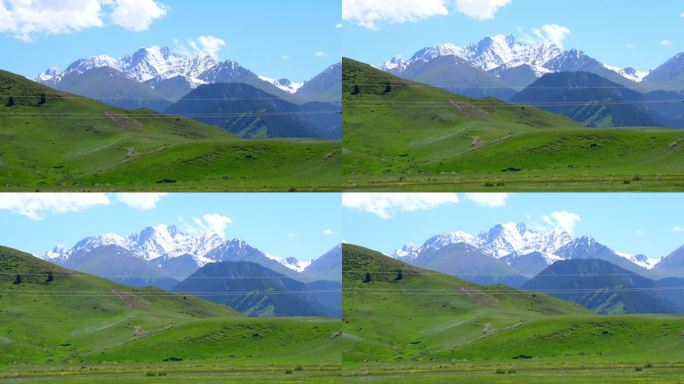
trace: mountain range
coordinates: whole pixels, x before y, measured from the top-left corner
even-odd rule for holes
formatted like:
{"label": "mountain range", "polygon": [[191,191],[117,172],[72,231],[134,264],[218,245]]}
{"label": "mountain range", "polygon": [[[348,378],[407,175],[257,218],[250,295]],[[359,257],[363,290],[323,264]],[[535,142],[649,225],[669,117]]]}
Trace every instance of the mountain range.
{"label": "mountain range", "polygon": [[[261,121],[261,126],[255,127],[255,123],[248,118],[244,122],[238,118],[212,119],[210,123],[226,127],[226,120],[232,120],[230,127],[234,133],[248,132],[244,137],[261,137],[271,130],[276,132],[273,137],[307,137],[339,139],[341,130],[341,118],[339,114],[341,94],[341,63],[333,64],[308,81],[298,83],[285,79],[272,79],[255,73],[230,60],[220,62],[211,56],[204,54],[190,56],[178,54],[166,47],[155,46],[141,49],[116,59],[105,55],[82,58],[73,62],[63,72],[52,67],[32,79],[56,89],[73,93],[126,109],[148,108],[156,111],[201,116],[198,120],[207,121],[206,115],[210,110],[223,116],[227,113],[231,117],[237,112],[249,114],[269,112],[268,130],[260,129],[266,122]],[[238,82],[243,87],[233,87],[228,97],[206,86]],[[297,120],[303,111],[317,117]],[[258,135],[250,134],[250,129],[260,131]],[[237,98],[240,102],[224,100]],[[195,92],[199,88],[205,88],[200,93]],[[182,100],[181,106],[173,104]],[[317,128],[311,130],[311,123]],[[266,100],[270,105],[264,107]]]}
{"label": "mountain range", "polygon": [[[102,277],[120,284],[136,287],[156,286],[165,290],[208,292],[218,290],[224,294],[237,288],[251,288],[247,296],[262,295],[261,299],[234,308],[252,316],[285,315],[296,315],[337,316],[341,305],[339,293],[341,276],[341,245],[337,246],[312,262],[269,255],[239,239],[226,240],[212,232],[186,233],[171,225],[155,225],[128,236],[108,233],[86,237],[71,247],[57,246],[40,257],[60,266]],[[284,300],[280,298],[265,300],[268,296],[266,292],[282,286],[296,291],[294,298]],[[322,291],[318,293],[301,295],[297,292],[307,290]],[[212,279],[199,279],[198,276],[210,276]],[[269,280],[263,281],[263,276],[270,276]]]}
{"label": "mountain range", "polygon": [[[681,249],[659,260],[655,260],[642,255],[633,255],[613,250],[588,236],[574,237],[569,233],[559,229],[545,230],[534,229],[522,223],[511,222],[496,225],[488,230],[473,234],[461,231],[457,231],[434,236],[425,241],[422,245],[407,244],[391,253],[392,257],[417,266],[427,266],[439,259],[440,270],[449,273],[447,268],[457,268],[457,272],[468,268],[480,268],[485,264],[496,263],[497,269],[508,274],[496,273],[506,278],[531,278],[558,261],[572,259],[600,259],[610,262],[634,273],[665,277],[679,277],[680,270],[662,267],[670,263],[684,263]],[[458,257],[463,258],[465,252],[480,256],[467,258],[473,265],[468,267],[462,262],[458,263],[454,260]],[[451,274],[476,282],[484,282],[481,276],[468,276],[458,272]]]}
{"label": "mountain range", "polygon": [[444,273],[473,283],[488,285],[504,284],[512,287],[542,292],[580,304],[598,313],[684,313],[684,300],[680,294],[683,286],[684,246],[657,260],[641,255],[633,255],[613,250],[588,236],[575,237],[561,229],[537,230],[520,223],[508,222],[474,234],[459,231],[433,236],[420,246],[408,244],[394,251],[390,256],[412,265]]}
{"label": "mountain range", "polygon": [[477,43],[462,47],[452,44],[445,44],[423,48],[408,59],[398,56],[376,67],[382,70],[404,78],[432,85],[460,95],[478,98],[493,96],[502,100],[531,105],[570,117],[588,127],[642,126],[664,126],[677,128],[684,127],[684,110],[681,106],[684,88],[684,54],[678,54],[659,67],[647,72],[636,70],[630,67],[622,68],[604,64],[577,49],[564,50],[554,44],[520,42],[512,36],[497,35],[486,37]]}

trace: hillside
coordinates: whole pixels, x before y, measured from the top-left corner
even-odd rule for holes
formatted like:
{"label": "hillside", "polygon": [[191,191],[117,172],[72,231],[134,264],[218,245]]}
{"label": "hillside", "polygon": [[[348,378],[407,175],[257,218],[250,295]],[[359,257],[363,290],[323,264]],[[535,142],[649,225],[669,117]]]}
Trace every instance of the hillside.
{"label": "hillside", "polygon": [[656,282],[605,261],[597,259],[575,259],[559,261],[553,264],[523,285],[523,289],[545,293],[567,301],[571,301],[584,306],[600,314],[678,313],[677,309],[673,303],[669,302],[662,292],[656,290],[657,286]]}
{"label": "hillside", "polygon": [[339,139],[339,132],[341,125],[339,114],[339,107],[332,104],[317,103],[298,105],[258,89],[248,84],[236,83],[218,83],[200,86],[169,107],[166,111],[171,114],[186,116],[211,125],[215,125],[244,138],[266,138],[279,137],[302,138],[332,138]]}
{"label": "hillside", "polygon": [[194,294],[207,300],[226,305],[252,317],[297,316],[318,316],[337,317],[341,312],[341,308],[329,309],[335,304],[325,303],[328,295],[339,296],[341,292],[341,287],[338,283],[334,287],[318,286],[312,286],[286,277],[258,264],[249,262],[221,262],[208,264],[197,271],[174,287],[174,291],[183,293]]}
{"label": "hillside", "polygon": [[482,337],[494,336],[520,324],[547,315],[564,315],[589,313],[579,306],[540,294],[520,292],[511,296],[512,289],[505,286],[483,286],[466,282],[444,274],[414,267],[365,248],[343,244],[343,284],[344,288],[343,329],[348,346],[343,356],[344,362],[357,363],[366,360],[373,362],[400,360],[427,361],[438,355],[475,341]]}
{"label": "hillside", "polygon": [[335,338],[331,337],[340,327],[335,321],[320,319],[250,319],[229,308],[187,295],[170,294],[155,288],[137,289],[122,286],[97,277],[61,268],[14,249],[0,247],[0,285],[4,294],[0,295],[0,327],[3,352],[0,356],[0,365],[40,365],[47,369],[76,365],[100,364],[99,372],[121,368],[127,364],[145,363],[150,370],[157,366],[175,369],[166,362],[170,358],[182,359],[173,366],[215,364],[231,355],[231,365],[278,364],[336,364],[340,361]]}
{"label": "hillside", "polygon": [[664,119],[654,111],[645,95],[589,72],[559,72],[545,75],[517,94],[511,100],[512,102],[534,106],[550,112],[566,116],[583,125],[590,127],[650,126],[654,127],[665,126]]}
{"label": "hillside", "polygon": [[683,151],[684,131],[663,129],[596,129],[584,128],[567,118],[531,107],[509,104],[493,99],[471,99],[455,95],[440,89],[402,79],[350,59],[343,60],[344,143],[343,172],[347,189],[411,190],[453,190],[455,184],[464,190],[520,190],[562,190],[671,189],[684,183],[684,164],[680,161]]}
{"label": "hillside", "polygon": [[681,336],[684,318],[673,316],[597,316],[575,304],[566,302],[538,293],[514,290],[504,286],[488,287],[472,284],[438,273],[413,267],[373,251],[353,245],[343,245],[344,291],[343,331],[346,344],[342,359],[352,372],[365,372],[376,369],[384,375],[390,367],[401,370],[407,367],[425,366],[425,370],[415,370],[416,374],[440,371],[473,372],[482,369],[492,374],[496,368],[539,369],[541,363],[555,367],[587,364],[611,367],[615,363],[643,364],[648,361],[670,362],[684,359],[684,340]]}
{"label": "hillside", "polygon": [[126,111],[85,98],[54,90],[3,70],[0,74],[0,93],[5,96],[0,105],[0,124],[3,128],[0,144],[0,183],[8,190],[33,191],[43,189],[58,190],[187,190],[199,188],[206,190],[242,190],[327,189],[339,184],[338,144],[333,142],[264,140],[246,141],[240,140],[221,129],[180,117],[163,115],[147,110]]}

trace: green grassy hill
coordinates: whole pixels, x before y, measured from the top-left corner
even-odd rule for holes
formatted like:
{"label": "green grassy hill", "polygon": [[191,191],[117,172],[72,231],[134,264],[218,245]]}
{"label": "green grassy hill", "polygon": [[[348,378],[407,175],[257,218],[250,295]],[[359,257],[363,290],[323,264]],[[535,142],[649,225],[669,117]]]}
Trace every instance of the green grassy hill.
{"label": "green grassy hill", "polygon": [[154,288],[133,289],[90,275],[65,269],[13,249],[0,247],[0,369],[0,377],[45,374],[78,366],[82,374],[89,374],[84,369],[97,367],[98,374],[129,369],[159,369],[169,371],[203,367],[210,370],[245,367],[290,366],[300,365],[310,368],[339,365],[338,321],[314,318],[253,319],[242,315],[230,308],[188,295],[173,294]]}
{"label": "green grassy hill", "polygon": [[[542,294],[514,290],[505,286],[483,286],[472,284],[439,273],[413,267],[368,249],[351,245],[343,245],[344,306],[343,311],[344,364],[345,374],[364,382],[401,382],[403,375],[424,375],[412,379],[424,382],[451,382],[461,374],[473,383],[499,382],[495,371],[503,370],[503,374],[519,372],[516,376],[505,376],[508,383],[526,382],[531,377],[541,378],[546,373],[549,383],[582,369],[627,370],[629,375],[640,373],[634,368],[647,366],[649,362],[682,372],[684,359],[684,317],[660,315],[598,316],[577,305]],[[360,380],[368,374],[377,378]],[[673,384],[678,381],[653,381]]]}
{"label": "green grassy hill", "polygon": [[333,189],[340,184],[340,168],[339,143],[311,140],[240,140],[221,129],[176,116],[163,115],[147,110],[126,111],[85,98],[54,90],[8,72],[0,71],[0,181],[4,190],[107,190],[290,190]]}
{"label": "green grassy hill", "polygon": [[551,190],[680,189],[684,184],[684,131],[647,128],[618,128],[604,129],[584,128],[569,119],[530,107],[509,104],[493,99],[472,99],[458,96],[436,88],[402,79],[350,59],[343,59],[343,172],[347,189],[422,190],[447,190],[457,185],[464,190]]}

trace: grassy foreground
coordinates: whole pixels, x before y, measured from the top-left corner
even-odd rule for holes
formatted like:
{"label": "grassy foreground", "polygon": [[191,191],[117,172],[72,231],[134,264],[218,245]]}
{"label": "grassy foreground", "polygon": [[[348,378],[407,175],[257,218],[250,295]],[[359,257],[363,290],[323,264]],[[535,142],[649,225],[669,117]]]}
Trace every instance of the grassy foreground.
{"label": "grassy foreground", "polygon": [[340,143],[335,141],[283,139],[242,140],[221,129],[181,117],[160,114],[147,110],[126,111],[85,98],[54,90],[7,72],[0,71],[0,126],[0,185],[4,191],[150,191],[241,191],[338,190],[341,183]]}
{"label": "grassy foreground", "polygon": [[671,129],[636,128],[601,129],[585,128],[566,118],[531,107],[509,104],[493,99],[471,99],[455,95],[440,89],[402,79],[346,58],[343,62],[343,171],[346,190],[414,190],[429,191],[452,190],[555,191],[640,190],[682,190],[684,182],[684,131]]}

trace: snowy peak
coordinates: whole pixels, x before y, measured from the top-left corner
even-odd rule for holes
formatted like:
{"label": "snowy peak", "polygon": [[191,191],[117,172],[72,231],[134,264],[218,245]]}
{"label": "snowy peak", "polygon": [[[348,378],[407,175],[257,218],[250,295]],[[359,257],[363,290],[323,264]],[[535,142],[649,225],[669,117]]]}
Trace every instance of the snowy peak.
{"label": "snowy peak", "polygon": [[456,231],[435,236],[429,239],[421,246],[417,247],[413,244],[408,244],[394,251],[391,255],[396,258],[407,260],[415,259],[423,252],[429,250],[437,250],[453,244],[463,243],[479,249],[484,253],[499,259],[512,254],[524,255],[534,252],[538,252],[548,255],[553,255],[556,250],[572,241],[572,237],[566,232],[556,229],[549,231],[539,231],[528,228],[525,224],[512,222],[497,225],[488,230],[473,234],[461,231]]}
{"label": "snowy peak", "polygon": [[625,78],[638,83],[643,81],[650,72],[646,71],[639,71],[631,67],[627,67],[623,68],[607,65],[604,64],[604,67],[616,73]]}
{"label": "snowy peak", "polygon": [[188,234],[178,230],[175,226],[158,225],[145,228],[139,232],[126,237],[113,233],[106,233],[84,238],[70,249],[63,246],[57,247],[43,255],[44,259],[63,263],[74,254],[83,254],[104,246],[116,246],[127,250],[137,257],[147,260],[155,259],[162,256],[175,257],[187,254],[202,256],[221,244],[224,240],[219,236],[212,233]]}
{"label": "snowy peak", "polygon": [[35,77],[36,81],[47,83],[55,83],[67,75],[84,73],[95,68],[108,67],[118,70],[129,78],[139,82],[143,82],[158,78],[166,79],[178,76],[183,76],[193,80],[191,83],[197,83],[199,75],[218,63],[210,56],[201,54],[187,57],[173,52],[167,47],[152,46],[148,48],[141,48],[132,54],[124,55],[118,59],[105,55],[100,55],[79,59],[70,64],[65,71],[60,72],[54,68],[49,69]]}
{"label": "snowy peak", "polygon": [[257,76],[262,80],[270,83],[276,87],[282,90],[291,94],[295,94],[304,84],[303,82],[292,82],[287,79],[279,79],[277,80],[259,75],[261,76]]}
{"label": "snowy peak", "polygon": [[[492,73],[499,78],[504,71],[523,66],[529,66],[537,78],[552,72],[575,71],[603,65],[579,49],[562,50],[559,46],[547,42],[533,43],[517,41],[514,36],[496,35],[486,37],[476,43],[462,47],[450,43],[427,47],[419,50],[408,60],[400,56],[396,56],[377,67],[382,70],[399,75],[415,62],[429,62],[439,57],[448,56],[456,56],[466,60],[475,67]],[[649,73],[629,68],[623,68],[604,66],[627,79],[638,82],[642,81]],[[684,60],[684,54],[681,59],[676,56],[671,61]]]}

